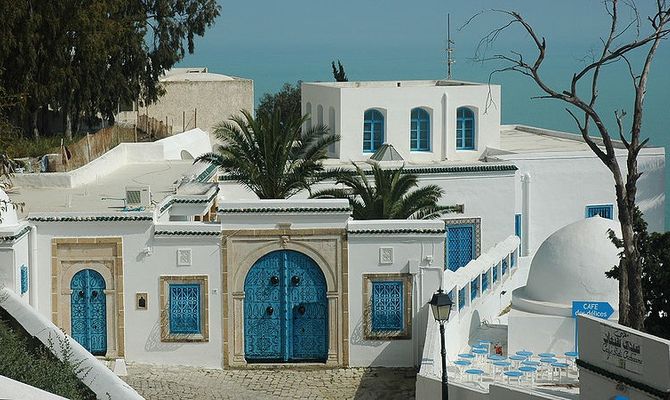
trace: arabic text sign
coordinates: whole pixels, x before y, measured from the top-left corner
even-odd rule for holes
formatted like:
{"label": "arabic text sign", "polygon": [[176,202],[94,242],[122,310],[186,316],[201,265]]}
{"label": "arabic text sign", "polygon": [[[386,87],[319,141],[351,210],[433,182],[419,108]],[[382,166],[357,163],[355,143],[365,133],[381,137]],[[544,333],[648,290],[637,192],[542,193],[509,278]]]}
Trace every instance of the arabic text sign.
{"label": "arabic text sign", "polygon": [[603,319],[608,319],[614,312],[613,307],[607,302],[581,301],[572,301],[572,316],[575,317],[582,314],[592,316]]}
{"label": "arabic text sign", "polygon": [[642,338],[629,332],[605,325],[601,325],[602,352],[603,360],[617,367],[634,373],[641,374],[643,370],[643,359],[641,355],[641,346]]}

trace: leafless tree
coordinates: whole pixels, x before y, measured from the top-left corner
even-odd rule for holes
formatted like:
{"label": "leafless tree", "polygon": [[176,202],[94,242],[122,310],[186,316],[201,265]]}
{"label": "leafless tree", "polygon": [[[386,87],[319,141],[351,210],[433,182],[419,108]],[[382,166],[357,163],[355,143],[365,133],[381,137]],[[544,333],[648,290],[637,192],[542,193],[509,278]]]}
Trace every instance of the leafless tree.
{"label": "leafless tree", "polygon": [[[654,12],[643,21],[633,1],[605,0],[604,5],[609,18],[609,30],[606,36],[600,38],[601,45],[582,69],[574,73],[564,90],[547,83],[540,70],[547,55],[547,42],[519,12],[504,10],[490,10],[505,17],[506,22],[483,37],[479,44],[476,58],[483,61],[492,60],[502,62],[502,66],[491,74],[510,71],[529,77],[544,94],[538,98],[555,99],[567,104],[566,110],[574,120],[585,142],[611,172],[615,182],[619,221],[622,227],[623,247],[622,267],[619,282],[619,323],[641,331],[645,317],[645,310],[641,278],[642,272],[637,240],[633,227],[637,182],[642,173],[638,171],[637,156],[649,140],[640,138],[649,72],[661,41],[669,35],[670,8],[665,0],[655,0]],[[599,93],[599,80],[602,70],[619,61],[626,64],[634,95],[632,122],[628,131],[624,124],[625,110],[614,111],[616,127],[612,129],[608,128],[601,113],[595,109]],[[507,54],[497,54],[490,57],[481,56],[481,51],[490,47],[499,37],[502,32],[518,25],[528,35],[537,51],[534,57],[527,59],[521,52],[511,51]],[[613,135],[617,135],[626,150],[626,165],[622,167],[616,157]],[[622,24],[620,15],[622,6],[632,10],[633,19]],[[635,66],[631,60],[634,52],[642,55],[641,65]],[[590,133],[601,137],[602,143],[596,142]],[[471,23],[479,14],[469,20],[466,24]]]}

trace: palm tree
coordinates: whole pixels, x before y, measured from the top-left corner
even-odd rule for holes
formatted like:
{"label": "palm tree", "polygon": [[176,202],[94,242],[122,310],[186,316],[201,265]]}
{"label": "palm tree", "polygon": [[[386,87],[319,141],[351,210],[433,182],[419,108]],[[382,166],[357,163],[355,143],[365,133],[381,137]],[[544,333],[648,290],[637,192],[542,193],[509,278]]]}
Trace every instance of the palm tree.
{"label": "palm tree", "polygon": [[328,174],[336,177],[336,184],[345,188],[332,188],[319,191],[312,194],[311,198],[347,198],[353,209],[353,218],[357,220],[384,219],[435,219],[446,213],[463,211],[463,205],[443,206],[437,204],[444,192],[438,185],[429,185],[410,191],[418,186],[418,175],[404,172],[404,166],[398,169],[390,169],[384,170],[378,163],[372,163],[373,184],[369,181],[364,170],[359,166],[352,162],[355,168],[355,172],[348,170],[337,170]]}
{"label": "palm tree", "polygon": [[320,174],[323,170],[322,161],[327,158],[328,146],[339,141],[339,135],[329,133],[329,129],[321,124],[303,131],[302,126],[310,116],[306,115],[301,118],[289,118],[282,122],[281,110],[277,108],[268,113],[261,113],[255,118],[247,111],[242,111],[243,116],[234,116],[228,121],[220,123],[214,132],[222,144],[217,146],[216,151],[202,155],[196,159],[209,162],[226,171],[230,177],[245,186],[262,199],[281,199],[290,197],[302,190],[308,190],[311,185],[321,179]]}

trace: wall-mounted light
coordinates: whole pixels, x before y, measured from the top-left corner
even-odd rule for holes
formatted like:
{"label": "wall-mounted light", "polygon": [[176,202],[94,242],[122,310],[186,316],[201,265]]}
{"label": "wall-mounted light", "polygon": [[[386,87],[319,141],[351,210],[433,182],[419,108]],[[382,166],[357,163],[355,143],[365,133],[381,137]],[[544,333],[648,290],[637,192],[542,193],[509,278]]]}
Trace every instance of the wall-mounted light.
{"label": "wall-mounted light", "polygon": [[428,265],[431,266],[433,262],[433,255],[427,255],[426,257],[425,255],[425,260]]}

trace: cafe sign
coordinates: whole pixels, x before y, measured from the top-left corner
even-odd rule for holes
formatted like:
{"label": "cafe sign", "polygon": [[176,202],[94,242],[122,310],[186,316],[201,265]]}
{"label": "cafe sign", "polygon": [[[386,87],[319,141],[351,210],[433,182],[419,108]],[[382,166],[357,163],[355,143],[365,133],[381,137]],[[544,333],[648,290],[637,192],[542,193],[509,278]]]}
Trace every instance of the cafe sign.
{"label": "cafe sign", "polygon": [[617,367],[637,374],[641,374],[643,370],[643,360],[641,355],[642,339],[641,337],[626,331],[612,327],[607,325],[601,324],[601,348],[604,361]]}

